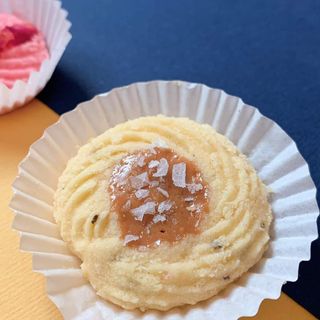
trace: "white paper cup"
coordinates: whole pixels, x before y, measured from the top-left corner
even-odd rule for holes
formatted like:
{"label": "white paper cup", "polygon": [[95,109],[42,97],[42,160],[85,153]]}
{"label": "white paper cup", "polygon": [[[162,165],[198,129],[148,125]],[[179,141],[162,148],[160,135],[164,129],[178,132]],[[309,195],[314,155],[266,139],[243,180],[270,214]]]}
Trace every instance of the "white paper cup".
{"label": "white paper cup", "polygon": [[[21,249],[33,253],[33,269],[47,277],[47,293],[66,319],[195,319],[226,320],[255,315],[263,299],[278,299],[284,282],[297,280],[300,260],[310,260],[310,244],[317,236],[316,219],[319,213],[315,198],[316,190],[309,173],[308,165],[300,154],[294,142],[276,123],[261,115],[257,109],[244,104],[241,99],[203,85],[176,81],[155,81],[144,83],[139,83],[113,90],[81,104],[74,110],[63,115],[58,122],[47,129],[42,137],[30,147],[29,153],[19,166],[19,174],[13,185],[14,191],[11,207],[16,215],[12,226],[21,233]],[[184,116],[202,123],[208,123],[234,142],[241,151],[247,155],[262,179],[273,191],[271,202],[275,219],[271,232],[271,241],[269,249],[260,262],[239,279],[218,295],[207,301],[191,306],[176,308],[168,312],[149,311],[145,313],[124,310],[99,298],[91,286],[82,276],[79,259],[71,254],[60,237],[58,228],[53,219],[52,208],[53,195],[60,175],[71,157],[75,155],[79,147],[90,139],[121,122],[146,115],[155,115],[161,113],[168,116]]]}
{"label": "white paper cup", "polygon": [[68,12],[61,8],[61,2],[56,0],[0,0],[0,13],[4,12],[13,14],[32,23],[44,34],[49,53],[49,59],[43,61],[39,71],[32,72],[27,82],[20,80],[16,81],[10,90],[5,84],[0,83],[0,114],[6,113],[18,107],[23,105],[37,95],[44,87],[50,78],[64,51],[67,45],[71,39],[71,35],[69,31],[71,24],[67,19]]}

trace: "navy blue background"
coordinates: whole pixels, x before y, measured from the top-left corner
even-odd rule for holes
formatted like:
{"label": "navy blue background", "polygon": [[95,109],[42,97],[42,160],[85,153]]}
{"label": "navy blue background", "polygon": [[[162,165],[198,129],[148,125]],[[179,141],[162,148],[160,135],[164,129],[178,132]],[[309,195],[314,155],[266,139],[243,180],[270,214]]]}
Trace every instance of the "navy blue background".
{"label": "navy blue background", "polygon": [[[59,113],[73,109],[78,102],[92,98],[96,94],[134,82],[158,79],[177,79],[203,83],[216,88],[222,88],[228,93],[242,97],[244,101],[259,108],[263,114],[278,122],[297,143],[302,154],[309,163],[313,178],[318,188],[320,181],[320,19],[320,1],[314,0],[256,0],[236,1],[188,0],[181,1],[165,0],[126,0],[119,1],[93,0],[64,0],[63,5],[69,12],[69,17],[73,24],[71,31],[73,38],[51,80],[39,97],[43,101]],[[285,284],[283,290],[316,316],[320,317],[319,293],[320,289],[320,241],[315,241],[312,246],[312,262],[301,263],[298,282]]]}

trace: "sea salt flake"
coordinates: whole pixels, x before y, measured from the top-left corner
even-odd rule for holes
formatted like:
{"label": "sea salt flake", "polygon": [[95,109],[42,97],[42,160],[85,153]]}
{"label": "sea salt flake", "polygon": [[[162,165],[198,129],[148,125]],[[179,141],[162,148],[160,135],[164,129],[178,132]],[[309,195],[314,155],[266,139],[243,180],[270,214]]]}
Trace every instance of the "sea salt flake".
{"label": "sea salt flake", "polygon": [[187,210],[192,212],[197,210],[197,208],[195,204],[193,202],[193,204],[185,208],[187,209]]}
{"label": "sea salt flake", "polygon": [[137,161],[137,165],[140,167],[143,167],[145,164],[145,157],[144,156],[140,156]]}
{"label": "sea salt flake", "polygon": [[119,170],[115,175],[115,182],[116,182],[118,186],[124,185],[126,182],[126,181],[131,169],[131,165],[127,164],[122,166],[121,166]]}
{"label": "sea salt flake", "polygon": [[156,203],[151,201],[150,202],[146,202],[146,203],[138,207],[131,210],[131,211],[137,221],[142,221],[145,214],[154,214],[155,210]]}
{"label": "sea salt flake", "polygon": [[187,197],[184,199],[187,203],[188,202],[194,201],[194,198],[192,197]]}
{"label": "sea salt flake", "polygon": [[157,188],[158,192],[159,192],[163,195],[168,198],[169,197],[169,193],[165,190],[160,187]]}
{"label": "sea salt flake", "polygon": [[145,186],[149,183],[148,175],[147,172],[140,173],[142,174],[136,176],[132,176],[130,179],[131,184],[134,189],[140,189]]}
{"label": "sea salt flake", "polygon": [[190,183],[192,184],[187,184],[187,187],[190,193],[191,192],[193,194],[197,192],[198,191],[202,190],[203,188],[202,184],[198,183]]}
{"label": "sea salt flake", "polygon": [[154,223],[166,221],[166,217],[159,214],[158,214],[154,216],[153,221]]}
{"label": "sea salt flake", "polygon": [[160,214],[171,209],[173,204],[173,202],[169,200],[164,200],[166,201],[162,201],[158,206],[158,211]]}
{"label": "sea salt flake", "polygon": [[148,196],[149,194],[149,190],[144,189],[140,189],[136,191],[135,194],[136,198],[138,199],[142,199]]}
{"label": "sea salt flake", "polygon": [[152,175],[155,177],[162,177],[167,175],[169,167],[168,161],[164,158],[161,158],[158,166],[157,167],[157,172]]}
{"label": "sea salt flake", "polygon": [[159,181],[156,181],[154,180],[149,182],[150,186],[155,187],[159,186]]}
{"label": "sea salt flake", "polygon": [[153,168],[158,166],[159,165],[159,161],[155,160],[153,160],[149,162],[148,167],[149,168]]}
{"label": "sea salt flake", "polygon": [[129,210],[131,206],[131,201],[129,200],[127,200],[123,207],[124,210]]}
{"label": "sea salt flake", "polygon": [[175,186],[183,188],[186,187],[186,181],[185,183],[186,177],[186,164],[183,162],[176,164],[173,165],[172,172],[172,177],[173,183]]}
{"label": "sea salt flake", "polygon": [[193,204],[185,208],[189,211],[199,213],[200,211],[200,207],[199,205],[195,205],[193,202]]}
{"label": "sea salt flake", "polygon": [[158,246],[160,245],[161,241],[162,240],[158,240],[154,242],[156,243],[155,244]]}
{"label": "sea salt flake", "polygon": [[148,148],[151,153],[156,154],[157,154],[157,152],[154,148],[154,146],[152,143]]}
{"label": "sea salt flake", "polygon": [[124,243],[122,244],[126,245],[130,242],[135,241],[139,239],[139,236],[129,234],[127,235],[126,235],[124,239]]}

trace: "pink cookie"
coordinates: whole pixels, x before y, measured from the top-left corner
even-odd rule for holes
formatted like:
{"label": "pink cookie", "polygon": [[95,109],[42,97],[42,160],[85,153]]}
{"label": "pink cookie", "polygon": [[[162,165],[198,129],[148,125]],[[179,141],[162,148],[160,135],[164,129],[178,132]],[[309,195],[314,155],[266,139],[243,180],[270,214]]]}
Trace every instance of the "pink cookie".
{"label": "pink cookie", "polygon": [[5,13],[0,13],[0,82],[4,83],[8,88],[12,88],[16,80],[20,80],[27,82],[32,71],[39,71],[39,70],[43,61],[49,58],[49,54],[43,34],[39,31],[30,23],[20,19],[13,15]]}
{"label": "pink cookie", "polygon": [[34,0],[30,1],[20,0],[0,0],[0,115],[4,114],[24,105],[38,94],[45,86],[51,77],[67,45],[71,39],[70,28],[71,24],[67,17],[68,13],[62,7],[60,0]]}

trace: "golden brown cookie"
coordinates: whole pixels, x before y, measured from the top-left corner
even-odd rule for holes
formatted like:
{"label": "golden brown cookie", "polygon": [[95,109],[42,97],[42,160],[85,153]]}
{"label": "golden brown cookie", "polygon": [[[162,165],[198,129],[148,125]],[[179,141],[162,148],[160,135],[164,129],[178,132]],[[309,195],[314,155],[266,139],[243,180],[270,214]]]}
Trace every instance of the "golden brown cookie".
{"label": "golden brown cookie", "polygon": [[62,237],[74,253],[83,261],[82,270],[99,296],[127,309],[139,308],[143,310],[152,309],[165,310],[184,304],[193,304],[213,296],[244,273],[261,258],[268,245],[270,224],[272,219],[271,209],[268,202],[266,188],[245,156],[226,138],[218,133],[209,125],[202,125],[188,119],[154,116],[140,118],[117,125],[80,148],[77,155],[69,161],[65,170],[60,178],[55,196],[54,215],[60,227]]}

